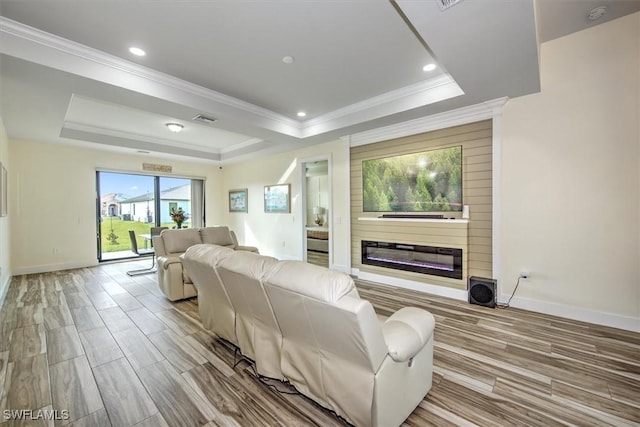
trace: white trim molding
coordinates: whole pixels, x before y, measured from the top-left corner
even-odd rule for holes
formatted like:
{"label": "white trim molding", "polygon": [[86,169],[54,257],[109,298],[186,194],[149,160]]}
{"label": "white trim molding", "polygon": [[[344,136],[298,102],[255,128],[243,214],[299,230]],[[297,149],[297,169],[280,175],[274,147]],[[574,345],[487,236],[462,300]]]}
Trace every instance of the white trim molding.
{"label": "white trim molding", "polygon": [[[547,314],[569,319],[622,329],[638,333],[640,333],[640,318],[604,312],[577,307],[559,304],[520,297],[514,297],[510,303],[511,307]],[[509,295],[499,295],[499,302],[507,302]]]}
{"label": "white trim molding", "polygon": [[13,273],[15,276],[29,274],[34,274],[58,271],[82,268],[91,267],[99,265],[97,260],[93,262],[76,262],[64,263],[41,265],[32,266],[19,268],[15,269]]}
{"label": "white trim molding", "polygon": [[501,113],[502,106],[507,102],[508,98],[505,97],[458,109],[379,128],[355,134],[349,136],[349,142],[351,147],[359,146],[373,143],[417,134],[493,118]]}
{"label": "white trim molding", "polygon": [[448,73],[363,100],[303,122],[271,110],[175,77],[81,44],[0,16],[0,52],[18,58],[161,99],[189,106],[204,113],[212,113],[223,121],[217,126],[224,128],[223,124],[238,121],[251,124],[255,129],[299,139],[304,139],[402,112],[459,96],[465,93]]}

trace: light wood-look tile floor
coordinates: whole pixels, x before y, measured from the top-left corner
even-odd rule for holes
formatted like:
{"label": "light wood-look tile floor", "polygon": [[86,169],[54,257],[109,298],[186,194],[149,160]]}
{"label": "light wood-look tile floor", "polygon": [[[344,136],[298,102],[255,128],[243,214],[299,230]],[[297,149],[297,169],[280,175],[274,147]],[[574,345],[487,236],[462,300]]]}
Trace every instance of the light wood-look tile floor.
{"label": "light wood-look tile floor", "polygon": [[[82,269],[14,277],[0,314],[0,418],[9,410],[47,410],[68,411],[69,420],[58,420],[55,425],[98,426],[259,426],[346,425],[342,420],[300,395],[282,394],[273,389],[293,391],[275,380],[267,387],[256,378],[249,364],[242,361],[234,370],[234,349],[200,326],[196,299],[171,304],[158,290],[155,275],[128,277],[126,271],[136,267],[135,263],[117,263]],[[513,309],[494,310],[416,292],[358,282],[361,296],[370,300],[380,314],[387,315],[406,304],[425,308],[436,316],[433,388],[406,422],[407,426],[448,425],[473,426],[640,425],[640,334]],[[44,421],[28,422],[7,421],[0,425],[54,425]]]}

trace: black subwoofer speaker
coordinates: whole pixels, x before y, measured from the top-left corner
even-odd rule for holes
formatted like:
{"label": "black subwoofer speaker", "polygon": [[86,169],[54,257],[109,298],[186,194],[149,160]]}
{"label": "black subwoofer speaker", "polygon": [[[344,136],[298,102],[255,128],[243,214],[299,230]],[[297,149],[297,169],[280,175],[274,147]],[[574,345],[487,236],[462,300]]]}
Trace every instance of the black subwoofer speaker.
{"label": "black subwoofer speaker", "polygon": [[472,276],[469,278],[469,282],[468,286],[469,290],[468,295],[469,303],[488,307],[495,308],[496,304],[497,280]]}

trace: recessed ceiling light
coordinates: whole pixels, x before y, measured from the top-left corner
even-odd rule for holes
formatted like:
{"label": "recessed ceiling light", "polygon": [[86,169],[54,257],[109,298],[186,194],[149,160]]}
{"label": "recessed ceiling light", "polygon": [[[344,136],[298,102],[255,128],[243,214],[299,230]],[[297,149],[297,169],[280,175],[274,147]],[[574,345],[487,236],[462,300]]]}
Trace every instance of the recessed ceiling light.
{"label": "recessed ceiling light", "polygon": [[167,128],[172,132],[173,132],[177,133],[182,131],[184,127],[182,124],[176,123],[166,123]]}
{"label": "recessed ceiling light", "polygon": [[295,62],[295,58],[291,56],[285,56],[282,58],[282,62],[286,64],[291,64]]}
{"label": "recessed ceiling light", "polygon": [[306,112],[302,111],[299,111],[297,114],[298,117],[304,117],[306,116]]}
{"label": "recessed ceiling light", "polygon": [[427,72],[435,70],[437,66],[435,65],[437,64],[430,63],[426,65],[422,68],[423,70],[423,71]]}
{"label": "recessed ceiling light", "polygon": [[136,47],[130,47],[129,50],[130,53],[136,56],[145,56],[146,54],[146,53],[143,49]]}
{"label": "recessed ceiling light", "polygon": [[599,6],[594,8],[589,12],[588,17],[589,21],[594,21],[599,19],[603,16],[604,16],[607,10],[607,6],[602,5],[604,6]]}

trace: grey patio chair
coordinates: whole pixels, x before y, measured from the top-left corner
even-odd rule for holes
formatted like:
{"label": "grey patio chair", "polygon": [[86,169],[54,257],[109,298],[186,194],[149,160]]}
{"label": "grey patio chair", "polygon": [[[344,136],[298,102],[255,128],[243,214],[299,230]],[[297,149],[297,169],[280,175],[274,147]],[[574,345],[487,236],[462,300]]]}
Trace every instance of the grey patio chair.
{"label": "grey patio chair", "polygon": [[131,251],[137,255],[142,256],[152,254],[152,263],[151,267],[127,271],[128,276],[133,276],[143,274],[148,274],[153,273],[157,271],[155,267],[155,253],[153,248],[145,249],[139,249],[137,243],[136,235],[134,230],[129,230],[129,234],[131,242]]}

